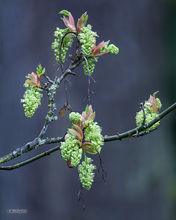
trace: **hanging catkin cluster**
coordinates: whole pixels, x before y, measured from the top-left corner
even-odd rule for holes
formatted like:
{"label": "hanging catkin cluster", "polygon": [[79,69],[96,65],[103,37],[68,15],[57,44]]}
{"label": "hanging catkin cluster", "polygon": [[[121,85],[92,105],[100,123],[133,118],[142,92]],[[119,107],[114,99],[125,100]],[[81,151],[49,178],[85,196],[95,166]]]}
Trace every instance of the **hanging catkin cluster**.
{"label": "hanging catkin cluster", "polygon": [[103,137],[101,133],[101,129],[97,122],[94,122],[95,114],[92,109],[92,105],[88,106],[87,106],[85,110],[82,114],[82,115],[78,113],[72,112],[69,116],[72,126],[68,131],[65,137],[65,141],[61,143],[61,152],[62,158],[66,161],[68,166],[70,167],[74,167],[78,166],[79,177],[83,187],[88,190],[90,189],[93,182],[94,175],[93,171],[95,167],[92,163],[93,160],[91,158],[87,157],[87,154],[96,154],[100,153],[101,149],[101,147],[103,144]]}

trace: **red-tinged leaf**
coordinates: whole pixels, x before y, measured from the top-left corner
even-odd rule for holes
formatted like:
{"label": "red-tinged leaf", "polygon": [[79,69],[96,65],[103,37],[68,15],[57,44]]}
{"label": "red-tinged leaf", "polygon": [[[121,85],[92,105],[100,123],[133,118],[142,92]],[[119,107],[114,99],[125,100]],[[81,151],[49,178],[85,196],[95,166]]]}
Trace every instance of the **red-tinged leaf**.
{"label": "red-tinged leaf", "polygon": [[68,133],[71,135],[76,136],[76,137],[80,142],[81,143],[82,142],[82,138],[80,134],[78,134],[80,133],[73,129],[68,129]]}
{"label": "red-tinged leaf", "polygon": [[83,145],[87,145],[91,146],[93,144],[90,142],[84,142]]}
{"label": "red-tinged leaf", "polygon": [[87,105],[85,110],[82,114],[83,122],[82,123],[83,127],[85,127],[85,123],[84,122],[88,120],[94,120],[95,116],[95,112],[93,112],[92,105]]}
{"label": "red-tinged leaf", "polygon": [[[75,27],[75,24],[74,19],[71,13],[69,11],[69,21],[72,26]],[[75,29],[76,31],[76,28]]]}
{"label": "red-tinged leaf", "polygon": [[89,105],[89,113],[93,113],[92,105]]}
{"label": "red-tinged leaf", "polygon": [[30,80],[26,80],[28,83],[33,85],[37,87],[37,84],[34,82]]}
{"label": "red-tinged leaf", "polygon": [[33,72],[30,74],[28,74],[29,79],[25,81],[29,82],[28,83],[33,85],[39,88],[40,86],[40,75],[38,75]]}
{"label": "red-tinged leaf", "polygon": [[40,85],[40,75],[37,75],[37,85],[41,86]]}
{"label": "red-tinged leaf", "polygon": [[92,106],[90,105],[89,104],[88,109],[86,112],[87,116],[86,114],[86,120],[89,120],[89,118],[92,113]]}
{"label": "red-tinged leaf", "polygon": [[75,136],[79,134],[75,129],[71,128],[69,128],[68,131],[69,134]]}
{"label": "red-tinged leaf", "polygon": [[71,164],[71,160],[69,160],[67,161],[67,165],[69,168],[73,168],[73,166]]}
{"label": "red-tinged leaf", "polygon": [[83,121],[87,120],[86,119],[86,113],[84,111],[82,114]]}
{"label": "red-tinged leaf", "polygon": [[95,118],[95,112],[93,112],[93,114],[91,116],[92,122]]}
{"label": "red-tinged leaf", "polygon": [[68,18],[64,16],[62,19],[64,23],[66,26],[66,28],[67,26],[69,30],[75,32],[76,32],[76,29],[74,19],[71,13],[69,12]]}
{"label": "red-tinged leaf", "polygon": [[83,132],[80,126],[76,125],[77,124],[72,124],[73,128],[79,133],[82,139],[83,139]]}
{"label": "red-tinged leaf", "polygon": [[153,112],[157,112],[159,109],[157,105],[157,103],[155,97],[154,98],[151,94],[150,97],[148,101],[149,101],[149,102],[152,106],[152,110]]}
{"label": "red-tinged leaf", "polygon": [[82,148],[83,151],[87,151],[90,147],[90,145],[83,145]]}
{"label": "red-tinged leaf", "polygon": [[96,47],[95,45],[92,49],[92,56],[97,56],[102,48],[109,42],[107,41],[105,42],[104,41],[100,42]]}
{"label": "red-tinged leaf", "polygon": [[85,150],[85,151],[90,154],[98,154],[99,152],[95,149],[96,148],[91,145],[86,145],[90,147]]}
{"label": "red-tinged leaf", "polygon": [[155,99],[151,94],[150,97],[148,101],[151,102],[149,103],[153,105],[156,101]]}
{"label": "red-tinged leaf", "polygon": [[81,28],[86,24],[88,17],[87,12],[85,12],[78,20],[77,25],[77,29],[78,33],[81,33],[82,32]]}
{"label": "red-tinged leaf", "polygon": [[89,107],[89,112],[86,118],[86,120],[94,120],[95,116],[95,111],[94,113],[91,105]]}
{"label": "red-tinged leaf", "polygon": [[81,18],[78,19],[77,25],[77,29],[78,33],[81,33],[82,32],[81,27],[82,29],[82,15]]}
{"label": "red-tinged leaf", "polygon": [[91,146],[91,142],[84,142],[83,146],[82,144],[82,149],[83,151],[87,151]]}
{"label": "red-tinged leaf", "polygon": [[72,31],[72,27],[69,21],[69,19],[64,16],[63,19],[62,19],[66,27],[71,31]]}

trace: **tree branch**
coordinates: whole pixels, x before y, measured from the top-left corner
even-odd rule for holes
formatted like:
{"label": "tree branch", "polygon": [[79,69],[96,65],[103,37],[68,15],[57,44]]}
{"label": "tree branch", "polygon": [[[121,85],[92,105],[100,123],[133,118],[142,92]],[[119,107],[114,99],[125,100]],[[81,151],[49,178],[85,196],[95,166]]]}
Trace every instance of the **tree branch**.
{"label": "tree branch", "polygon": [[12,170],[26,165],[45,156],[47,156],[51,154],[51,153],[56,151],[60,149],[60,146],[58,146],[56,147],[51,149],[40,154],[39,154],[36,156],[22,162],[18,163],[14,165],[8,166],[0,166],[0,170]]}
{"label": "tree branch", "polygon": [[0,164],[7,162],[16,158],[34,149],[36,149],[36,148],[45,144],[48,144],[61,143],[59,142],[64,141],[64,137],[56,137],[58,138],[54,138],[38,139],[39,138],[32,140],[34,141],[29,142],[25,145],[21,147],[20,147],[8,154],[0,158]]}
{"label": "tree branch", "polygon": [[154,124],[159,121],[172,111],[176,109],[176,103],[173,104],[165,110],[158,115],[155,119],[146,124],[141,126],[140,124],[140,126],[130,130],[123,133],[110,136],[106,135],[104,137],[104,142],[119,140],[121,140],[125,138],[133,137],[133,135],[140,132],[145,130],[145,129],[149,128]]}
{"label": "tree branch", "polygon": [[[134,135],[139,133],[140,132],[144,131],[143,136],[151,132],[145,132],[146,129],[151,127],[154,124],[159,121],[172,111],[176,109],[176,103],[175,103],[169,107],[158,115],[155,119],[144,125],[143,126],[143,122],[140,126],[125,132],[118,134],[110,136],[106,135],[104,137],[104,142],[114,141],[117,140],[121,140],[125,138],[135,137]],[[63,141],[64,141],[64,135],[63,137],[49,138],[43,139],[37,138],[23,146],[4,156],[0,158],[0,162],[1,164],[9,161],[22,155],[27,152],[45,144],[50,144],[59,143]],[[0,170],[10,170],[15,169],[30,163],[34,161],[50,154],[60,149],[60,146],[58,146],[54,148],[44,152],[38,155],[23,162],[10,166],[2,166],[1,165]]]}

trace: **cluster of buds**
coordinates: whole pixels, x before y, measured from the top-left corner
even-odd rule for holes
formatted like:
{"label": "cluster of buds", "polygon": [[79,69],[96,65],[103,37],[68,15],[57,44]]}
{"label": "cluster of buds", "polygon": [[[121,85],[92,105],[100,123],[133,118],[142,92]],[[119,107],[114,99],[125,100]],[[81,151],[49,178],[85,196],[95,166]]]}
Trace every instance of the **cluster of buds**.
{"label": "cluster of buds", "polygon": [[40,80],[40,76],[45,73],[45,68],[42,68],[39,64],[36,70],[36,73],[32,72],[31,74],[28,74],[26,78],[27,78],[24,85],[26,89],[25,93],[24,94],[23,99],[21,99],[21,101],[23,104],[23,105],[25,112],[26,117],[32,117],[38,107],[41,103],[42,94],[40,93],[42,89],[41,88]]}
{"label": "cluster of buds", "polygon": [[[159,113],[159,111],[162,106],[160,99],[155,97],[157,93],[156,91],[152,96],[151,94],[149,98],[146,102],[145,100],[144,108],[145,109],[138,112],[137,111],[136,118],[136,122],[137,126],[140,126],[144,121],[144,112],[145,114],[145,124],[149,123],[151,121],[157,117]],[[149,128],[145,129],[151,131],[155,129],[159,126],[160,122],[159,120],[158,122],[157,122]]]}
{"label": "cluster of buds", "polygon": [[[84,153],[84,158],[85,160],[82,166],[80,163],[79,167],[84,167],[89,166],[93,168],[94,166],[90,165],[90,160],[88,160],[89,162],[88,164],[87,160],[86,153],[92,154],[96,154],[100,153],[101,149],[101,147],[103,144],[103,137],[101,134],[101,129],[99,125],[95,122],[94,121],[95,116],[95,112],[93,112],[92,107],[91,105],[88,105],[82,115],[74,112],[70,113],[69,117],[73,127],[69,128],[65,137],[65,142],[61,142],[61,154],[63,159],[66,160],[67,164],[69,168],[76,167],[80,162],[82,158],[82,154]],[[93,174],[89,175],[90,170],[86,168],[87,171],[83,172],[82,173],[83,168],[79,168],[78,171],[81,170],[80,180],[83,186],[85,185],[83,180],[85,176],[91,176],[89,183],[90,183],[90,187],[86,187],[86,189],[90,189],[91,185],[93,181]],[[76,160],[75,158],[76,155]]]}
{"label": "cluster of buds", "polygon": [[[64,15],[62,19],[64,23],[67,28],[63,29],[57,28],[55,34],[56,39],[55,40],[52,45],[53,50],[54,49],[57,61],[60,61],[59,56],[60,58],[61,55],[63,63],[65,61],[67,50],[68,52],[68,46],[69,48],[72,44],[73,39],[77,34],[77,39],[78,39],[81,46],[81,50],[84,57],[86,57],[87,61],[83,60],[83,65],[84,71],[86,75],[92,74],[94,70],[95,64],[98,60],[98,57],[102,56],[109,53],[114,54],[118,54],[119,50],[115,45],[111,44],[109,46],[109,41],[103,41],[96,45],[96,38],[98,37],[97,33],[91,30],[92,26],[88,24],[89,25],[86,25],[88,18],[87,12],[86,12],[78,19],[77,24],[76,26],[75,24],[75,20],[71,13],[67,10],[63,10],[59,12],[60,14]],[[61,41],[63,41],[62,48],[62,52],[59,50]],[[71,32],[67,35],[65,34],[69,32],[70,31]],[[65,39],[63,40],[63,36]]]}

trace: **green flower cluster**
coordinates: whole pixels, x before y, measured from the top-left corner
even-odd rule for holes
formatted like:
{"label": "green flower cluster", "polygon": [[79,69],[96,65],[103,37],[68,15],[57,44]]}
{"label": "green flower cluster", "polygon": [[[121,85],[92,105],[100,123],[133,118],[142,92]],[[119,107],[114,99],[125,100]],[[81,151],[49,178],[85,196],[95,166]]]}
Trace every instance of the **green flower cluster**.
{"label": "green flower cluster", "polygon": [[67,161],[70,161],[72,167],[76,167],[79,163],[82,157],[82,149],[80,148],[80,144],[78,140],[77,140],[75,136],[71,135],[68,135],[66,138],[65,142],[62,142],[61,145],[61,154],[63,159]]}
{"label": "green flower cluster", "polygon": [[41,103],[41,99],[43,95],[40,93],[42,90],[40,84],[40,76],[44,74],[45,74],[45,68],[42,68],[41,64],[39,64],[36,69],[36,73],[33,72],[27,76],[26,75],[26,80],[24,85],[26,89],[25,93],[24,94],[23,99],[21,99],[21,102],[24,103],[23,105],[26,117],[32,117],[38,107]]}
{"label": "green flower cluster", "polygon": [[[102,48],[98,48],[99,46],[97,45],[96,47],[96,37],[98,36],[97,33],[92,31],[92,26],[88,24],[87,26],[82,27],[81,31],[83,32],[79,33],[78,38],[80,42],[81,46],[81,50],[83,54],[87,59],[87,63],[84,59],[83,64],[83,68],[86,76],[87,75],[92,75],[94,71],[96,61],[97,63],[98,61],[98,57],[104,55],[100,53],[106,52],[104,53],[118,54],[119,50],[116,46],[112,44],[108,45],[109,43],[109,42],[104,46],[100,47]],[[97,48],[98,50],[97,55],[96,53],[94,57],[92,54],[92,49],[94,49]]]}
{"label": "green flower cluster", "polygon": [[79,177],[83,187],[88,190],[90,189],[93,182],[93,179],[94,175],[93,171],[95,167],[92,163],[91,165],[92,159],[86,157],[86,153],[92,154],[96,154],[100,153],[101,149],[101,147],[104,143],[103,142],[103,137],[101,133],[101,129],[97,122],[94,122],[95,113],[93,111],[91,106],[87,106],[85,111],[81,114],[77,113],[74,112],[70,113],[69,118],[72,124],[72,128],[68,130],[67,134],[65,138],[65,142],[61,142],[61,155],[64,160],[67,161],[67,165],[70,167],[76,167],[80,162],[81,161],[83,152],[84,152],[84,160],[78,167]]}
{"label": "green flower cluster", "polygon": [[79,33],[78,38],[80,42],[81,46],[81,50],[84,56],[86,57],[90,57],[92,52],[92,48],[96,42],[96,38],[97,36],[96,32],[94,32],[90,29],[92,29],[92,26],[88,24],[87,26],[82,27],[82,33]]}
{"label": "green flower cluster", "polygon": [[[150,122],[155,119],[158,115],[159,114],[158,112],[159,110],[162,106],[161,102],[159,98],[155,98],[155,92],[153,96],[150,96],[150,98],[147,102],[146,100],[144,105],[145,117],[145,124],[146,124]],[[136,117],[136,125],[139,126],[140,126],[142,122],[143,124],[144,119],[144,115],[143,110],[139,110],[141,111],[137,112]],[[159,120],[158,122],[157,122],[150,127],[145,130],[151,130],[151,131],[155,129],[159,126],[160,122]]]}
{"label": "green flower cluster", "polygon": [[95,63],[99,61],[97,60],[99,59],[91,57],[87,59],[87,63],[86,61],[83,61],[83,67],[85,75],[88,76],[93,74],[95,67]]}
{"label": "green flower cluster", "polygon": [[113,44],[107,45],[110,43],[108,41],[108,44],[107,44],[101,49],[100,53],[103,52],[107,52],[111,54],[117,55],[119,52],[119,48],[117,47]]}
{"label": "green flower cluster", "polygon": [[82,33],[79,34],[78,37],[79,40],[81,45],[81,50],[83,54],[87,58],[87,63],[84,59],[83,64],[84,74],[88,76],[89,74],[92,75],[94,71],[95,67],[95,63],[99,61],[97,60],[99,59],[91,57],[92,52],[92,48],[93,48],[96,42],[97,33],[92,31],[92,26],[88,24],[87,26],[82,27]]}
{"label": "green flower cluster", "polygon": [[93,181],[94,177],[94,173],[93,171],[96,167],[92,163],[91,164],[92,160],[93,159],[86,157],[84,162],[83,160],[82,162],[78,167],[80,181],[83,187],[87,190],[89,190],[91,188]]}
{"label": "green flower cluster", "polygon": [[[90,24],[86,25],[86,24],[88,17],[87,12],[86,12],[78,19],[77,26],[75,26],[75,22],[73,17],[71,13],[67,10],[63,10],[59,13],[65,16],[62,19],[67,28],[63,29],[61,29],[57,27],[55,32],[54,33],[55,39],[53,43],[52,44],[52,49],[54,50],[56,58],[57,61],[60,62],[60,56],[62,60],[62,62],[65,62],[66,55],[69,47],[72,45],[73,39],[76,35],[80,44],[82,55],[85,57],[82,60],[83,67],[85,75],[92,75],[94,71],[96,61],[97,63],[98,61],[98,57],[102,56],[108,53],[114,54],[118,54],[119,50],[115,45],[111,44],[109,46],[109,42],[105,42],[103,41],[99,44],[96,47],[96,37],[98,37],[97,33],[93,31],[92,32],[92,27]],[[62,47],[60,51],[60,46],[62,43]],[[68,31],[76,33],[75,34],[71,33]]]}
{"label": "green flower cluster", "polygon": [[30,117],[32,117],[38,107],[41,103],[42,94],[40,93],[41,89],[34,86],[30,84],[26,81],[24,85],[26,88],[26,90],[24,94],[23,99],[21,99],[21,102],[24,103],[23,105],[25,113],[25,116],[29,118]]}
{"label": "green flower cluster", "polygon": [[91,154],[95,154],[100,153],[101,149],[101,147],[104,143],[103,142],[103,136],[101,134],[102,131],[100,127],[97,123],[97,122],[90,121],[89,123],[88,121],[89,125],[89,126],[85,128],[84,132],[85,140],[86,142],[90,142],[91,144],[90,148],[87,149],[86,152]]}
{"label": "green flower cluster", "polygon": [[[153,120],[158,116],[158,113],[152,112],[150,111],[146,108],[144,108],[146,117],[145,122],[146,123],[148,123]],[[138,112],[137,111],[136,118],[136,125],[139,126],[141,126],[139,125],[143,122],[144,118],[144,115],[142,110]],[[159,126],[160,122],[159,120],[158,122],[157,122],[149,128],[145,129],[148,130],[153,130],[157,127]]]}
{"label": "green flower cluster", "polygon": [[62,62],[65,62],[67,52],[69,48],[70,47],[71,47],[73,40],[73,38],[76,36],[73,34],[67,34],[65,37],[64,36],[69,30],[68,28],[62,29],[61,29],[58,27],[57,27],[55,32],[54,33],[55,38],[53,43],[52,44],[52,49],[53,49],[55,53],[57,63],[58,62],[60,62],[60,46],[63,36],[64,38],[62,45],[61,50],[61,56]]}
{"label": "green flower cluster", "polygon": [[77,123],[82,122],[82,118],[81,114],[73,112],[72,111],[69,115],[69,118],[72,124],[79,124]]}

